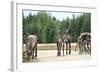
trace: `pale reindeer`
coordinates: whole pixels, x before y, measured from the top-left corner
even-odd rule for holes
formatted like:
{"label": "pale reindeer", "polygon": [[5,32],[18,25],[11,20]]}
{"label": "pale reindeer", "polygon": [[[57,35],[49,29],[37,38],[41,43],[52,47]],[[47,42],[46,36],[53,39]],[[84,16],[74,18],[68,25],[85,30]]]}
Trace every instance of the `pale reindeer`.
{"label": "pale reindeer", "polygon": [[29,60],[30,60],[32,56],[32,60],[34,58],[37,58],[37,50],[38,38],[36,35],[29,35],[26,40],[26,47],[28,59]]}

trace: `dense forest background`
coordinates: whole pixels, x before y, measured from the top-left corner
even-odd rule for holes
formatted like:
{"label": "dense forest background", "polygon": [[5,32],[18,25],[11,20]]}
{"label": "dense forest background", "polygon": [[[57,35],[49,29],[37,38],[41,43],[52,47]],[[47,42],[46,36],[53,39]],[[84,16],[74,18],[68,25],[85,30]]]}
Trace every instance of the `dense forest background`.
{"label": "dense forest background", "polygon": [[23,42],[24,44],[27,36],[27,33],[30,34],[36,33],[37,37],[38,36],[40,44],[41,43],[55,43],[57,38],[58,34],[65,34],[66,30],[68,31],[68,34],[70,34],[72,38],[72,42],[76,42],[77,41],[77,37],[83,32],[91,32],[91,13],[83,13],[80,15],[76,17],[75,17],[74,13],[72,16],[74,17],[70,19],[69,17],[66,17],[66,19],[64,19],[61,21],[57,20],[57,18],[53,16],[50,15],[52,14],[45,12],[47,11],[38,11],[36,15],[32,15],[31,13],[26,17],[25,17],[23,12],[23,16],[23,28],[22,26],[23,30]]}

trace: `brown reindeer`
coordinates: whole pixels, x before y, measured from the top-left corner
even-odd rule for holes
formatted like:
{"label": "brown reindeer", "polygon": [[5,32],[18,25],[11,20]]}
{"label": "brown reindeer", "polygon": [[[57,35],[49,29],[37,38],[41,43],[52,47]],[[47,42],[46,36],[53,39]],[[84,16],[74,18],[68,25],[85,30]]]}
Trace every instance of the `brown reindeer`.
{"label": "brown reindeer", "polygon": [[[65,45],[66,45],[66,55],[69,54],[71,54],[71,36],[68,34],[63,36]],[[64,45],[63,46],[64,48]]]}
{"label": "brown reindeer", "polygon": [[63,57],[64,55],[64,47],[66,44],[66,56],[68,54],[68,50],[70,55],[71,53],[71,39],[70,35],[60,35],[62,36],[58,37],[57,42],[57,55],[60,56],[61,54],[61,48],[63,52]]}
{"label": "brown reindeer", "polygon": [[83,52],[85,52],[91,54],[91,37],[90,33],[86,32],[82,33],[81,34],[78,38],[78,40],[77,44],[79,48],[79,54],[83,54]]}

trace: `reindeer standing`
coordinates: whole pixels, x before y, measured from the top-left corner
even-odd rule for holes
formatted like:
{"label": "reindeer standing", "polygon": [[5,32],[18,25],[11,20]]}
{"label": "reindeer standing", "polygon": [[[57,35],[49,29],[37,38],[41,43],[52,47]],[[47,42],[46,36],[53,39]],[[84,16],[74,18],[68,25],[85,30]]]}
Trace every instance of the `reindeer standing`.
{"label": "reindeer standing", "polygon": [[68,33],[67,35],[64,35],[64,42],[66,45],[66,54],[69,54],[67,53],[71,54],[71,37]]}
{"label": "reindeer standing", "polygon": [[[83,52],[85,52],[91,54],[91,37],[90,33],[86,32],[82,33],[81,34],[78,38],[78,40],[77,44],[79,48],[79,54],[83,54]],[[76,50],[76,49],[75,48],[75,50]]]}
{"label": "reindeer standing", "polygon": [[64,44],[64,40],[62,36],[58,36],[57,43],[57,56],[61,56],[61,49],[63,49],[63,54],[64,56],[64,48],[63,48]]}
{"label": "reindeer standing", "polygon": [[26,46],[28,59],[29,61],[32,56],[32,60],[34,57],[37,58],[37,50],[38,38],[36,35],[29,35],[27,38],[26,42]]}
{"label": "reindeer standing", "polygon": [[70,55],[71,53],[71,39],[70,35],[60,35],[62,36],[58,37],[57,42],[57,55],[60,56],[61,54],[61,48],[63,52],[63,57],[64,55],[64,47],[66,44],[66,56],[68,54],[68,50]]}

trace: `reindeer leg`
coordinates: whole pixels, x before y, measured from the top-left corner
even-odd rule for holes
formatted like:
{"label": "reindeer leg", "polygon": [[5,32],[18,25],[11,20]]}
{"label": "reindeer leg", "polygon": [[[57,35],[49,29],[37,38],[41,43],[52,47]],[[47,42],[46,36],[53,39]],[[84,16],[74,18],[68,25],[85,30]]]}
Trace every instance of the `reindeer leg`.
{"label": "reindeer leg", "polygon": [[91,53],[91,43],[89,47],[90,49],[90,55]]}
{"label": "reindeer leg", "polygon": [[87,46],[86,49],[88,54],[90,54],[90,49],[88,44],[85,45]]}
{"label": "reindeer leg", "polygon": [[64,55],[64,42],[62,45],[63,53],[63,57]]}
{"label": "reindeer leg", "polygon": [[35,47],[35,58],[37,58],[37,44]]}
{"label": "reindeer leg", "polygon": [[71,54],[71,48],[69,48],[69,54]]}
{"label": "reindeer leg", "polygon": [[66,56],[68,53],[68,44],[66,42]]}
{"label": "reindeer leg", "polygon": [[34,47],[32,50],[32,59],[34,59]]}
{"label": "reindeer leg", "polygon": [[29,62],[30,58],[30,54],[28,50],[27,52],[27,59]]}
{"label": "reindeer leg", "polygon": [[87,48],[89,52],[90,55],[91,53],[91,51],[90,46],[91,45],[87,44]]}
{"label": "reindeer leg", "polygon": [[32,54],[31,46],[29,46],[28,55],[28,61],[30,61]]}
{"label": "reindeer leg", "polygon": [[57,44],[57,56],[59,56],[59,50],[58,41]]}
{"label": "reindeer leg", "polygon": [[59,54],[61,57],[61,46],[62,46],[60,42],[59,44]]}
{"label": "reindeer leg", "polygon": [[61,44],[57,43],[57,56],[60,56],[60,45]]}
{"label": "reindeer leg", "polygon": [[71,54],[71,43],[69,41],[69,54]]}
{"label": "reindeer leg", "polygon": [[83,53],[82,52],[82,46],[79,42],[79,54]]}

